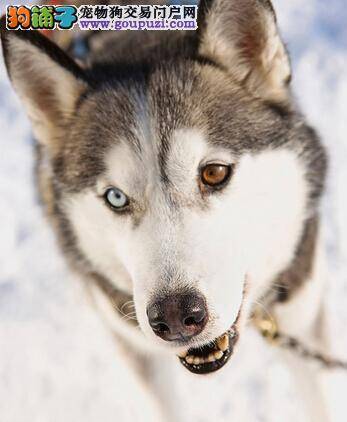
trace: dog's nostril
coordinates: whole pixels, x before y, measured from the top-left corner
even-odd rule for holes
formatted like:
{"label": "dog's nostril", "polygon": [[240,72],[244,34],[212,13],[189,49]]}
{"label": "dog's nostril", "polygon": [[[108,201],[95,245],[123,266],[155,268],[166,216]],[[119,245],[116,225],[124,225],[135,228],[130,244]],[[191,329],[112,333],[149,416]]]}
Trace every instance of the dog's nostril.
{"label": "dog's nostril", "polygon": [[193,314],[194,315],[190,315],[183,320],[184,325],[188,327],[202,323],[203,321],[206,317],[206,313],[204,309],[202,309]]}
{"label": "dog's nostril", "polygon": [[189,327],[190,326],[194,325],[200,321],[196,321],[195,317],[191,316],[192,317],[188,317],[184,319],[184,325]]}
{"label": "dog's nostril", "polygon": [[160,333],[170,332],[168,325],[162,322],[159,323],[153,324],[152,323],[152,328],[156,331]]}

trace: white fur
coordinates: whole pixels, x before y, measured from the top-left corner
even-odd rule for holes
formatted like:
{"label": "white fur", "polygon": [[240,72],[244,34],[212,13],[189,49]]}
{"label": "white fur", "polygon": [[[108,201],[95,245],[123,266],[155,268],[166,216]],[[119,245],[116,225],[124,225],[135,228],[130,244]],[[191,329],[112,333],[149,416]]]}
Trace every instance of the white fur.
{"label": "white fur", "polygon": [[[70,197],[66,199],[66,210],[72,222],[80,247],[99,272],[106,275],[117,287],[134,294],[137,317],[146,336],[154,343],[168,347],[164,342],[156,337],[149,326],[146,315],[146,308],[152,295],[158,294],[164,288],[174,289],[181,284],[197,287],[206,297],[210,314],[210,320],[205,330],[196,338],[195,345],[206,343],[226,331],[234,322],[240,309],[246,277],[249,281],[246,294],[248,302],[255,299],[262,293],[275,275],[289,263],[300,235],[305,212],[306,185],[303,169],[294,153],[286,150],[268,151],[253,156],[249,154],[242,157],[238,163],[229,151],[210,147],[201,133],[193,129],[181,129],[174,134],[167,166],[168,176],[175,186],[173,195],[179,205],[178,210],[173,210],[169,207],[154,159],[155,145],[151,144],[143,154],[147,158],[145,163],[124,143],[118,144],[106,159],[109,169],[95,188]],[[235,174],[223,193],[205,198],[207,209],[200,208],[201,199],[197,179],[199,164],[212,161],[236,164]],[[107,208],[100,196],[108,186],[115,186],[121,189],[135,201],[139,210],[140,224],[135,228],[132,218],[118,215]],[[165,276],[170,270],[174,275],[168,285]]]}
{"label": "white fur", "polygon": [[[316,248],[313,264],[313,270],[310,277],[294,298],[283,304],[279,303],[273,308],[273,313],[282,332],[299,340],[304,345],[312,350],[316,350],[328,356],[330,355],[328,328],[326,318],[326,314],[323,301],[325,288],[328,280],[323,249],[322,245],[322,241],[319,237]],[[282,356],[289,366],[290,372],[296,385],[306,412],[307,420],[314,422],[328,422],[330,419],[327,412],[326,400],[324,394],[323,373],[317,365],[312,365],[312,361],[301,358],[295,351],[279,349]]]}

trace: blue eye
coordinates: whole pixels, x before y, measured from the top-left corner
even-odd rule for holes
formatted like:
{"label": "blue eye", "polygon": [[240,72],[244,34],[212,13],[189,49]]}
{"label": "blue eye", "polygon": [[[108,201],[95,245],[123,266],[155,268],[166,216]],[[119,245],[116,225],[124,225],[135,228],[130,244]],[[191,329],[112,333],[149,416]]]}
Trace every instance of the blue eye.
{"label": "blue eye", "polygon": [[129,203],[127,196],[121,191],[119,189],[115,188],[110,188],[105,192],[104,196],[105,200],[112,208],[119,209],[125,208]]}

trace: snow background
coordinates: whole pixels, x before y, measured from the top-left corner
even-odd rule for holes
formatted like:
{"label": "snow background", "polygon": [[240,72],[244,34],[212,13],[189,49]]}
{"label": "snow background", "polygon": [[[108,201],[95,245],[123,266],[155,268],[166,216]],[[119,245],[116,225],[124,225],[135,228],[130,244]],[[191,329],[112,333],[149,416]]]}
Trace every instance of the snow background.
{"label": "snow background", "polygon": [[[36,197],[33,178],[33,150],[29,123],[8,81],[2,60],[0,60],[0,352],[0,422],[153,421],[149,397],[124,360],[117,345],[85,298],[79,285],[70,274],[55,244],[53,234],[44,219]],[[318,130],[327,146],[331,159],[328,191],[323,204],[324,227],[330,274],[330,282],[327,299],[336,355],[347,358],[347,219],[347,165],[347,9],[343,0],[283,0],[274,0],[282,33],[292,54],[296,95],[309,120]],[[210,378],[193,378],[183,370],[175,370],[169,386],[176,385],[180,397],[178,406],[187,420],[202,421],[210,420],[248,422],[306,420],[288,371],[275,351],[265,345],[251,328],[243,338],[241,358],[242,365],[229,363],[223,371]],[[347,375],[333,370],[325,379],[332,420],[338,422],[347,420],[345,393],[347,386]],[[1,12],[6,3],[0,0]]]}

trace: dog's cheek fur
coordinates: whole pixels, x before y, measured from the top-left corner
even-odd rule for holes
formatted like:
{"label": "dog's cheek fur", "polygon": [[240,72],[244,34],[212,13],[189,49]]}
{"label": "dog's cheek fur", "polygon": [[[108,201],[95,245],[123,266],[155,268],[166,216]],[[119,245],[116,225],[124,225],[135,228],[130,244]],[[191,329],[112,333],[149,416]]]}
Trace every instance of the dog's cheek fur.
{"label": "dog's cheek fur", "polygon": [[201,214],[189,211],[185,224],[187,249],[183,252],[189,259],[189,272],[198,277],[199,286],[206,292],[208,300],[222,326],[233,323],[241,304],[243,289],[247,287],[247,301],[257,300],[266,287],[270,285],[277,273],[287,266],[293,258],[294,252],[300,238],[306,213],[307,184],[302,164],[292,152],[285,150],[275,150],[252,155],[248,154],[242,157],[231,182],[226,191],[212,199],[209,209]]}
{"label": "dog's cheek fur", "polygon": [[102,199],[97,197],[97,193],[92,189],[75,194],[70,194],[65,196],[63,208],[64,212],[71,224],[74,235],[77,248],[80,250],[95,271],[99,273],[116,284],[116,287],[128,293],[132,293],[132,282],[119,257],[118,251],[123,249],[128,223],[122,218],[117,218],[110,209],[107,208]]}

